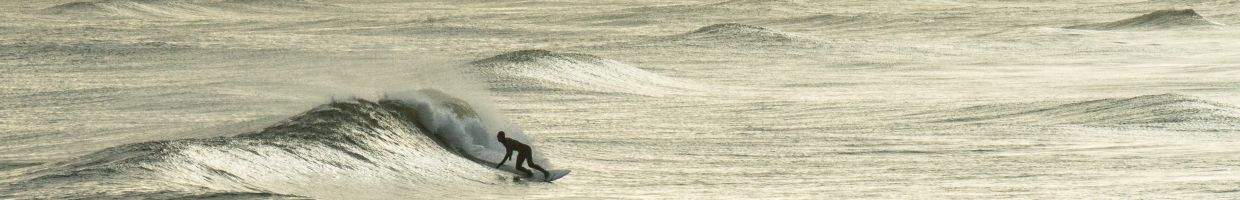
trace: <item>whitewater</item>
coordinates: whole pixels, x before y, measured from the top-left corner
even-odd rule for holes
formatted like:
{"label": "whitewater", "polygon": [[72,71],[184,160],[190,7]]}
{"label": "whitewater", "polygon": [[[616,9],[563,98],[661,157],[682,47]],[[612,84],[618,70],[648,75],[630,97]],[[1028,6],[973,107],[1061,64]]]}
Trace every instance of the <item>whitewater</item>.
{"label": "whitewater", "polygon": [[[1240,46],[1240,0],[987,1],[939,0],[856,1],[746,0],[655,1],[635,0],[572,1],[210,0],[35,0],[0,4],[0,199],[1233,199],[1240,198]],[[521,176],[494,167],[505,151],[493,136],[498,130],[534,147],[534,162],[549,169],[570,169],[573,173],[552,183],[513,180]]]}

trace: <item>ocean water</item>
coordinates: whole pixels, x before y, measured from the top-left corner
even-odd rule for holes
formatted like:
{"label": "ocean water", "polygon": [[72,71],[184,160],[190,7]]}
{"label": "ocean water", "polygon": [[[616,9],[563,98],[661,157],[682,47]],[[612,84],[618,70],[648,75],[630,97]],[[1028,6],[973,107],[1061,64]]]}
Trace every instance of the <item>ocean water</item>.
{"label": "ocean water", "polygon": [[[1240,199],[1240,69],[1240,0],[985,1],[943,0],[850,1],[751,0],[665,1],[610,0],[590,1],[213,0],[35,0],[0,4],[0,199],[808,199]],[[491,167],[504,153],[492,134],[502,130],[535,147],[534,161],[548,168],[574,171],[553,183],[513,181],[518,175]]]}

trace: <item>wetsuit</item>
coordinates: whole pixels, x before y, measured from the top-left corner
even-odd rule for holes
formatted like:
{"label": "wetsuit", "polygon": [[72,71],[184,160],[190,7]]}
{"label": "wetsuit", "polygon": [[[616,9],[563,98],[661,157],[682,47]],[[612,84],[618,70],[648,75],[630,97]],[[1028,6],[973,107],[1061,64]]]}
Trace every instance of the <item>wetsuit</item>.
{"label": "wetsuit", "polygon": [[499,167],[511,157],[513,151],[517,151],[516,163],[514,165],[517,170],[524,173],[527,177],[531,177],[533,173],[521,165],[528,163],[529,166],[543,173],[545,179],[549,179],[549,173],[544,169],[533,162],[531,158],[532,151],[529,146],[515,140],[501,136],[498,139],[501,144],[503,144],[506,149],[506,153],[503,159],[496,167]]}

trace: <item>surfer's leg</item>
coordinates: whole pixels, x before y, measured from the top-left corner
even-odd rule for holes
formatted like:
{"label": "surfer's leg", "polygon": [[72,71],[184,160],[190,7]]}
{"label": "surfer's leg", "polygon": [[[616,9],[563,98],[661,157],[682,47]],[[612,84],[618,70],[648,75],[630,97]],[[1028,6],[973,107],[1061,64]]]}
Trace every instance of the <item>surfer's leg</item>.
{"label": "surfer's leg", "polygon": [[524,174],[527,178],[532,176],[533,175],[531,171],[522,167],[519,166],[515,168]]}
{"label": "surfer's leg", "polygon": [[528,158],[529,157],[528,152],[518,152],[518,156],[517,156],[515,165],[514,165],[516,169],[517,170],[524,173],[526,177],[532,177],[533,173],[529,170],[523,167],[522,165],[526,162],[527,162]]}
{"label": "surfer's leg", "polygon": [[548,171],[545,170],[545,169],[538,165],[533,162],[532,159],[528,159],[528,165],[532,168],[541,172],[544,174],[544,179],[548,181],[550,181],[549,178],[550,175]]}

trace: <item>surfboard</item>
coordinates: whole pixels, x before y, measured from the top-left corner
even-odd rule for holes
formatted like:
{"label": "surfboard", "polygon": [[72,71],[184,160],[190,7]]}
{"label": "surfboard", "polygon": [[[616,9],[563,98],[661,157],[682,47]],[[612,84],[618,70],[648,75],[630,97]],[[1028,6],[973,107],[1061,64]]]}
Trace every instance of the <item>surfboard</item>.
{"label": "surfboard", "polygon": [[[556,180],[568,175],[572,170],[562,169],[548,170],[549,174],[550,174],[549,179],[545,179],[541,172],[533,169],[527,168],[533,173],[533,177],[519,178],[527,181],[531,181],[548,182]],[[524,176],[523,173],[515,169],[515,167],[511,165],[503,165],[497,169],[519,176]],[[487,166],[494,167],[496,164],[483,161],[478,161]]]}
{"label": "surfboard", "polygon": [[533,181],[550,182],[561,178],[571,173],[571,170],[548,170],[549,174],[550,174],[549,179],[545,179],[541,172],[535,171],[534,172],[534,176],[530,177],[522,178],[528,181]]}

